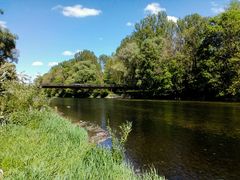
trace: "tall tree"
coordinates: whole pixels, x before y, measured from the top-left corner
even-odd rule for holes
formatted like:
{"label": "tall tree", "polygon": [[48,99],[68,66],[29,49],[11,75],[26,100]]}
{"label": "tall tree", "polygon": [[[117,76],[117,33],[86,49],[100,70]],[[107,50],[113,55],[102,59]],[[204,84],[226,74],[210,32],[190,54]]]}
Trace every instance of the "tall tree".
{"label": "tall tree", "polygon": [[[18,60],[18,52],[16,49],[16,42],[17,36],[12,34],[9,30],[5,28],[0,26],[0,83],[1,83],[6,80],[10,80],[17,79],[15,65],[9,62],[17,62]],[[0,8],[0,14],[3,14],[3,12]]]}
{"label": "tall tree", "polygon": [[239,90],[240,88],[239,84],[240,74],[239,70],[240,68],[240,8],[240,2],[232,1],[226,11],[219,15],[210,19],[207,29],[205,37],[198,52],[198,56],[201,61],[199,69],[198,81],[203,90],[204,90],[203,94],[211,94],[214,96],[232,96],[238,94],[240,94]]}
{"label": "tall tree", "polygon": [[18,60],[18,53],[16,49],[16,44],[17,36],[11,33],[8,29],[1,27],[0,28],[0,65],[4,63],[5,62],[17,62]]}

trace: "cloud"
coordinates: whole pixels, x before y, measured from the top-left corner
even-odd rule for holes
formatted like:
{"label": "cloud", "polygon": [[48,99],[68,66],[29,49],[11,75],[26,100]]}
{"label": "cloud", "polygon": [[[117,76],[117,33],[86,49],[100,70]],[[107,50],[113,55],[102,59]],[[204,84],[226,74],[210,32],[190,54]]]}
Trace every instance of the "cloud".
{"label": "cloud", "polygon": [[174,21],[172,22],[177,23],[178,18],[174,16],[167,16],[167,19],[170,21]]}
{"label": "cloud", "polygon": [[72,56],[79,52],[83,51],[79,49],[75,51],[75,52],[67,50],[62,53],[62,55],[67,56]]}
{"label": "cloud", "polygon": [[32,66],[43,66],[43,62],[39,61],[34,61],[32,64]]}
{"label": "cloud", "polygon": [[216,14],[217,14],[221,13],[225,11],[224,7],[220,6],[220,5],[213,1],[211,3],[212,8],[211,6],[211,11]]}
{"label": "cloud", "polygon": [[226,10],[222,7],[213,7],[212,6],[211,11],[217,14],[224,12]]}
{"label": "cloud", "polygon": [[166,9],[161,7],[159,3],[151,3],[147,5],[144,10],[146,12],[144,13],[157,14],[161,11],[166,11]]}
{"label": "cloud", "polygon": [[64,16],[71,17],[81,18],[89,16],[95,16],[99,15],[102,11],[100,10],[89,8],[83,7],[82,5],[66,6],[56,5],[58,6],[53,7],[52,10],[61,10],[61,11]]}
{"label": "cloud", "polygon": [[127,26],[132,27],[130,26],[134,26],[134,23],[130,22],[127,22],[126,25]]}
{"label": "cloud", "polygon": [[66,50],[66,51],[63,52],[62,55],[67,56],[73,56],[75,53],[71,51]]}
{"label": "cloud", "polygon": [[5,21],[0,21],[0,28],[6,29],[7,28],[6,23]]}
{"label": "cloud", "polygon": [[50,67],[57,65],[58,65],[58,62],[49,62],[48,65]]}

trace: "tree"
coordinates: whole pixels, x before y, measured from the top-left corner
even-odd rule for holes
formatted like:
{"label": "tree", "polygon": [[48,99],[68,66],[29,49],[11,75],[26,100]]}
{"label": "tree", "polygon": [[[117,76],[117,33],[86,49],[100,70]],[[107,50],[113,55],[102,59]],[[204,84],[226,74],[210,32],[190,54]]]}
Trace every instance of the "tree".
{"label": "tree", "polygon": [[104,82],[108,84],[122,84],[126,83],[123,81],[126,79],[124,79],[126,71],[126,68],[121,60],[118,59],[117,56],[113,56],[112,58],[108,59],[108,61],[106,63],[104,73]]}
{"label": "tree", "polygon": [[98,63],[100,64],[102,72],[103,70],[104,72],[105,66],[107,62],[108,61],[112,58],[111,57],[104,54],[103,54],[101,55],[100,55],[98,59]]}
{"label": "tree", "polygon": [[17,79],[16,68],[14,64],[13,63],[9,63],[8,62],[4,63],[4,64],[0,66],[0,84],[5,81],[10,80],[15,80]]}
{"label": "tree", "polygon": [[[83,51],[78,53],[77,53],[74,58],[67,61],[65,61],[61,63],[56,66],[52,67],[50,71],[44,75],[43,75],[41,83],[46,84],[73,84],[77,83],[82,84],[101,84],[103,83],[103,79],[102,74],[99,63],[98,64],[97,58],[93,52],[86,50]],[[71,96],[74,95],[78,95],[80,96],[84,94],[84,95],[88,96],[90,92],[90,91],[85,90],[81,91],[75,91],[68,89],[66,90],[51,90],[48,94],[55,95],[60,95],[64,96],[67,95]]]}
{"label": "tree", "polygon": [[17,36],[9,32],[9,30],[5,29],[0,27],[0,65],[6,62],[17,62],[18,60],[18,53],[16,49],[16,42]]}
{"label": "tree", "polygon": [[196,73],[198,65],[198,57],[197,53],[202,41],[204,38],[208,19],[199,15],[200,14],[193,14],[187,16],[182,19],[178,20],[177,24],[176,43],[176,56],[181,57],[181,62],[180,60],[182,66],[183,78],[182,82],[184,83],[184,94],[187,96],[194,96],[194,94],[198,94],[199,86],[198,88],[198,83],[196,80]]}
{"label": "tree", "polygon": [[240,6],[240,2],[232,1],[226,11],[219,15],[210,19],[204,39],[200,47],[197,55],[200,59],[200,63],[198,75],[198,81],[203,90],[205,94],[211,94],[214,96],[220,96],[224,97],[229,96],[240,95],[239,89],[240,89],[239,83],[240,75],[239,69],[240,67]]}
{"label": "tree", "polygon": [[[9,31],[8,29],[1,27],[0,28],[0,85],[3,81],[10,80],[16,80],[17,78],[16,72],[15,65],[9,62],[17,62],[18,60],[18,53],[16,49],[16,41],[17,37],[10,32]],[[0,8],[0,14],[3,14],[3,12]]]}
{"label": "tree", "polygon": [[137,80],[139,69],[140,52],[140,48],[138,46],[136,42],[128,42],[120,48],[119,49],[117,55],[116,55],[118,59],[122,62],[125,68],[124,79],[125,83],[129,85],[133,86],[137,85]]}

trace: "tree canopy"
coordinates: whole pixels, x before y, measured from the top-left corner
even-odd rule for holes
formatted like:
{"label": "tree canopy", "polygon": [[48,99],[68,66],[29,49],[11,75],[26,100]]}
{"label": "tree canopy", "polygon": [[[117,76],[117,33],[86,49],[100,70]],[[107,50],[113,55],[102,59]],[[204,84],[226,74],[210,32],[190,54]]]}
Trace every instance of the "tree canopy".
{"label": "tree canopy", "polygon": [[[16,44],[17,36],[13,34],[6,28],[0,26],[0,91],[1,89],[1,83],[2,83],[7,80],[13,80],[17,79],[16,71],[15,66],[12,62],[17,62],[18,60],[18,52],[16,49]],[[0,14],[3,14],[3,10],[0,9]]]}
{"label": "tree canopy", "polygon": [[62,63],[51,69],[50,73],[46,74],[43,78],[44,82],[69,83],[95,83],[118,84],[123,84],[131,86],[135,86],[143,90],[153,97],[162,97],[202,99],[240,98],[240,2],[233,0],[226,8],[224,12],[212,17],[203,17],[198,14],[194,14],[188,15],[176,22],[168,20],[166,12],[160,12],[157,14],[149,15],[136,24],[132,34],[124,38],[114,54],[110,56],[102,55],[98,58],[91,51],[84,51],[75,55],[74,59]]}
{"label": "tree canopy", "polygon": [[[90,84],[100,84],[103,82],[100,64],[98,63],[98,59],[93,52],[87,50],[83,50],[83,51],[76,53],[74,58],[70,60],[66,61],[63,62],[51,68],[51,70],[47,73],[41,77],[41,83],[46,84],[54,83],[57,84],[72,84],[76,83],[83,84],[85,83]],[[80,92],[73,91],[68,89],[67,91],[61,90],[54,90],[50,93],[54,94],[58,93],[59,94],[69,94],[86,93],[88,92],[78,91]]]}

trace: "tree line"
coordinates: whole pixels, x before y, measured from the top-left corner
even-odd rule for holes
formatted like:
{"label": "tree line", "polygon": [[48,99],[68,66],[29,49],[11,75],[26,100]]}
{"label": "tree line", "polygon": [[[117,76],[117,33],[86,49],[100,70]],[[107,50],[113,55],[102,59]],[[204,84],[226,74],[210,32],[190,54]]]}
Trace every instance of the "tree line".
{"label": "tree line", "polygon": [[76,54],[72,60],[63,62],[51,69],[49,73],[45,74],[42,78],[44,83],[89,83],[100,84],[104,83],[109,84],[122,84],[139,87],[141,89],[145,90],[144,96],[153,97],[187,98],[200,99],[224,99],[228,98],[232,99],[239,98],[240,94],[240,1],[232,1],[223,13],[213,17],[204,17],[198,14],[191,14],[175,22],[168,20],[166,12],[160,12],[156,15],[150,15],[135,24],[135,28],[131,35],[124,38],[114,54],[110,56],[102,55],[97,58],[94,53],[87,50]]}
{"label": "tree line", "polygon": [[[194,14],[188,15],[176,22],[168,20],[166,12],[160,12],[155,15],[149,15],[136,24],[134,30],[130,35],[123,39],[120,45],[112,55],[102,55],[98,57],[93,52],[86,50],[77,53],[74,58],[60,63],[56,66],[52,67],[50,71],[37,79],[36,83],[43,83],[47,84],[51,83],[62,84],[85,83],[90,84],[118,84],[138,87],[141,91],[142,97],[161,98],[170,98],[193,99],[212,100],[217,99],[221,100],[228,99],[234,100],[240,98],[240,1],[234,0],[226,7],[225,11],[213,17],[204,17],[198,14]],[[16,37],[7,31],[0,30],[1,48],[0,59],[2,68],[9,60],[14,61],[13,53]],[[80,96],[88,96],[95,92],[85,90],[78,91],[68,89],[66,90],[56,89],[54,90],[48,90],[51,95],[57,95],[61,96],[78,94]],[[107,92],[96,92],[102,94]],[[9,42],[7,38],[11,39]]]}

